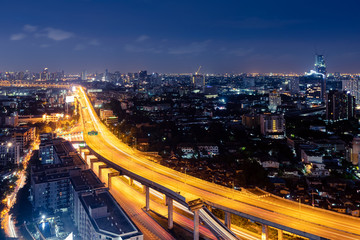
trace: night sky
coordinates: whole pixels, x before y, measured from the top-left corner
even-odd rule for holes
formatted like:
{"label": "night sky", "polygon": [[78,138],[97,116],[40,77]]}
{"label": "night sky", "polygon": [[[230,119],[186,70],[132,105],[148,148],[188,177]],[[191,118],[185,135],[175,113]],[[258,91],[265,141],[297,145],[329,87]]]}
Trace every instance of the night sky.
{"label": "night sky", "polygon": [[201,64],[205,73],[278,72],[289,72],[303,73],[313,67],[315,52],[325,55],[329,72],[360,72],[360,1],[356,0],[335,1],[329,0],[310,1],[232,0],[182,1],[164,0],[5,0],[0,2],[0,71],[10,71],[25,70],[38,71],[47,66],[50,71],[63,70],[75,73],[83,70],[103,72],[107,67],[110,71],[135,72],[146,68],[150,72],[169,73],[194,72]]}

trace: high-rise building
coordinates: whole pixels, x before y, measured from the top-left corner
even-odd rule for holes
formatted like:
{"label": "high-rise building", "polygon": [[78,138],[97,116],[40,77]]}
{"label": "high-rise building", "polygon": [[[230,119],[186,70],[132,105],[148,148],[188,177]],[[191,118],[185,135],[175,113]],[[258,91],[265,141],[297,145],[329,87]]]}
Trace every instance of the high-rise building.
{"label": "high-rise building", "polygon": [[88,239],[90,240],[105,239],[143,240],[143,236],[140,231],[108,191],[101,189],[90,191],[89,190],[76,193],[77,197],[74,197],[76,201],[76,205],[74,205],[74,215],[80,216],[76,222],[79,234],[82,239]]}
{"label": "high-rise building", "polygon": [[87,79],[87,73],[85,69],[81,74],[81,80],[86,81]]}
{"label": "high-rise building", "polygon": [[266,113],[260,115],[260,126],[261,134],[268,138],[277,139],[281,139],[285,138],[285,122],[284,115],[280,114],[272,114]]}
{"label": "high-rise building", "polygon": [[281,105],[281,97],[279,93],[275,90],[270,92],[269,93],[269,110],[272,112],[274,112],[278,109],[276,108]]}
{"label": "high-rise building", "polygon": [[326,96],[326,75],[327,71],[324,57],[325,56],[321,55],[316,54],[315,57],[315,63],[314,68],[315,72],[322,75],[323,76],[321,82],[321,86],[322,100],[325,100]]}
{"label": "high-rise building", "polygon": [[344,91],[350,94],[355,97],[356,104],[360,104],[360,94],[359,90],[360,88],[359,83],[359,79],[353,77],[351,78],[341,80],[342,86],[342,91]]}
{"label": "high-rise building", "polygon": [[354,97],[349,94],[348,93],[334,90],[332,90],[327,94],[326,101],[326,119],[330,121],[336,121],[349,119],[353,117],[354,117],[355,109],[355,97]]}
{"label": "high-rise building", "polygon": [[205,85],[205,79],[204,75],[198,74],[194,74],[192,78],[193,86],[198,88],[199,87],[204,87]]}
{"label": "high-rise building", "polygon": [[20,162],[20,144],[14,141],[14,139],[2,139],[0,142],[0,165],[3,166],[7,165],[8,164],[19,164]]}
{"label": "high-rise building", "polygon": [[291,78],[289,81],[289,89],[292,94],[296,94],[300,91],[299,82],[299,78],[297,77],[293,77],[295,78]]}
{"label": "high-rise building", "polygon": [[143,235],[123,209],[112,196],[102,182],[91,169],[87,169],[86,163],[75,151],[71,146],[71,143],[60,139],[53,140],[55,153],[64,155],[60,162],[56,164],[38,165],[31,166],[31,198],[34,210],[46,215],[61,212],[68,212],[77,228],[79,239],[86,239],[90,240],[103,239],[112,239],[143,240]]}
{"label": "high-rise building", "polygon": [[17,128],[13,129],[12,136],[15,141],[20,144],[20,154],[22,155],[31,142],[35,140],[35,131],[36,131],[35,127],[31,127],[33,128]]}
{"label": "high-rise building", "polygon": [[49,80],[50,76],[49,71],[48,73],[48,68],[44,68],[44,69],[40,74],[40,80],[43,81]]}
{"label": "high-rise building", "polygon": [[146,81],[147,79],[147,71],[145,70],[141,71],[139,71],[139,81],[140,83]]}
{"label": "high-rise building", "polygon": [[353,138],[352,145],[350,159],[353,165],[357,165],[359,164],[360,148],[360,136],[356,136]]}
{"label": "high-rise building", "polygon": [[315,61],[314,70],[318,73],[324,74],[326,77],[327,70],[326,72],[326,67],[325,60],[323,55],[320,55],[316,54],[315,57]]}
{"label": "high-rise building", "polygon": [[109,81],[109,74],[108,69],[106,69],[104,74],[103,75],[102,81],[107,81],[105,82]]}

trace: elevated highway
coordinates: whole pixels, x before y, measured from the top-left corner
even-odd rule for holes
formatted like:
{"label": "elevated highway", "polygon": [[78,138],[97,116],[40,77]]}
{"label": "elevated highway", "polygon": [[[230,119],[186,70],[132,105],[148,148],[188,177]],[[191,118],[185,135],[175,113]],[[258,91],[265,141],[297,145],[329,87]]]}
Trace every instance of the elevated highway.
{"label": "elevated highway", "polygon": [[18,80],[14,81],[0,80],[0,87],[25,87],[29,88],[33,87],[42,88],[54,88],[69,89],[73,86],[71,84],[65,83],[60,83],[44,82],[38,81],[40,82],[32,81],[28,81]]}
{"label": "elevated highway", "polygon": [[[315,208],[283,199],[273,201],[257,197],[244,191],[237,191],[193,177],[184,174],[173,170],[150,161],[142,153],[131,148],[123,143],[104,126],[95,112],[84,90],[80,87],[78,93],[79,102],[82,107],[82,116],[85,123],[84,138],[88,146],[111,163],[113,168],[150,188],[155,188],[160,192],[186,206],[188,202],[199,198],[203,200],[205,204],[224,210],[228,214],[234,214],[239,215],[263,224],[263,239],[267,239],[268,226],[283,230],[311,239],[360,239],[360,219],[353,217]],[[90,136],[85,133],[89,131],[97,131],[99,134],[95,136]]]}

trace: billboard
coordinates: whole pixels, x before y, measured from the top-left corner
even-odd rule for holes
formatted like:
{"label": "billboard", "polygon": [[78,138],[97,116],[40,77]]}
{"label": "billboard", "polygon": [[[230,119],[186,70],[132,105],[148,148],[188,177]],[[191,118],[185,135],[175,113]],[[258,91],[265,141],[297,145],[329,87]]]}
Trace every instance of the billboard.
{"label": "billboard", "polygon": [[74,102],[74,96],[66,96],[66,100],[65,101],[66,103],[70,103]]}

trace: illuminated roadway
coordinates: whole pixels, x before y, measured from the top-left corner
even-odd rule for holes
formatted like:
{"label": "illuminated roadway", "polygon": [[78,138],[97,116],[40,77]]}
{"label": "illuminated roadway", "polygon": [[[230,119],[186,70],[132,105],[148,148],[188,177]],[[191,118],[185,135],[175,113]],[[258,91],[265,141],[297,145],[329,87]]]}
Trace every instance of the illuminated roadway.
{"label": "illuminated roadway", "polygon": [[[178,172],[150,161],[141,152],[131,148],[122,142],[107,129],[96,114],[86,94],[82,88],[78,88],[78,97],[82,110],[82,115],[84,122],[84,137],[87,145],[99,154],[113,163],[138,175],[173,191],[178,192],[185,198],[187,202],[199,198],[208,204],[235,214],[246,217],[252,220],[307,237],[314,239],[321,237],[331,239],[360,239],[360,219],[353,217],[324,210],[316,208],[279,198],[272,199],[260,198],[244,191],[237,191]],[[98,131],[98,136],[90,136],[86,133],[93,130]]]}
{"label": "illuminated roadway", "polygon": [[[174,239],[171,235],[160,226],[159,226],[157,222],[141,209],[144,205],[144,198],[143,194],[142,194],[131,187],[122,180],[121,177],[112,177],[112,186],[110,189],[111,193],[120,205],[124,208],[127,213],[134,221],[143,233],[146,239],[155,239],[159,236],[158,238],[163,239]],[[178,223],[183,227],[187,229],[192,229],[193,225],[192,223],[192,219],[189,219],[175,212],[174,213],[174,220]],[[166,217],[167,213],[167,207],[155,201],[151,201],[152,210],[159,214]],[[202,226],[201,225],[200,232],[208,239],[216,239],[209,230]],[[153,191],[150,193],[160,199],[164,196],[163,195]],[[181,205],[175,207],[181,207]]]}
{"label": "illuminated roadway", "polygon": [[27,165],[28,167],[28,163],[33,153],[32,149],[33,150],[38,149],[39,145],[39,141],[36,141],[33,145],[31,151],[30,150],[24,158],[24,159],[22,163],[24,167],[23,170],[17,172],[17,176],[20,178],[16,181],[16,186],[13,192],[7,196],[6,195],[7,203],[7,204],[5,208],[1,213],[2,217],[1,227],[3,228],[6,235],[7,236],[11,238],[18,238],[14,222],[12,219],[12,214],[8,211],[12,208],[16,201],[16,197],[18,192],[25,184],[27,176],[26,171]]}
{"label": "illuminated roadway", "polygon": [[40,82],[33,81],[29,81],[17,80],[13,81],[1,80],[0,83],[0,87],[30,87],[49,88],[57,88],[68,89],[72,86],[66,83],[62,84],[57,83],[53,83],[38,81]]}

